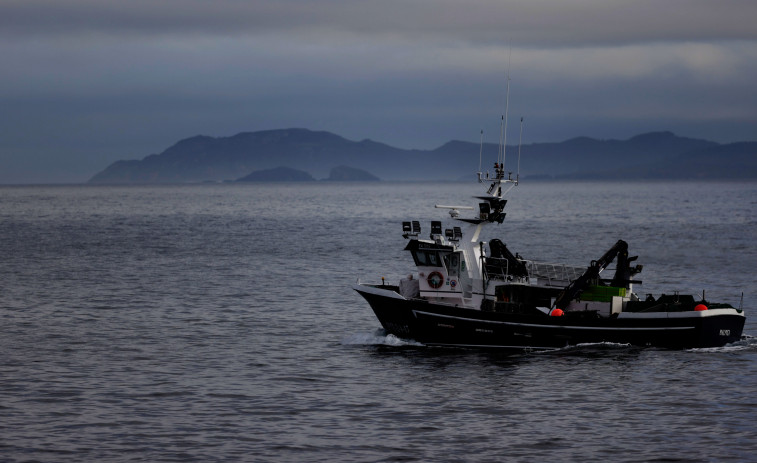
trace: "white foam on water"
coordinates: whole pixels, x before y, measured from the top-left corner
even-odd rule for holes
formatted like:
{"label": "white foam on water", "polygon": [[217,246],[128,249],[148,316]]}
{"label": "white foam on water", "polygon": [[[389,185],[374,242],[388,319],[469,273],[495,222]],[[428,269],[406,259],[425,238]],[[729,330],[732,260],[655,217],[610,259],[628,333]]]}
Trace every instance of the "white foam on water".
{"label": "white foam on water", "polygon": [[342,340],[342,345],[369,345],[402,346],[422,346],[424,345],[413,340],[403,339],[391,334],[387,334],[385,330],[379,329],[372,333],[355,333],[344,337]]}
{"label": "white foam on water", "polygon": [[718,353],[729,353],[745,351],[757,350],[757,338],[747,335],[743,335],[742,340],[719,347],[703,348],[698,348],[686,349],[690,352],[705,352],[709,353],[713,352]]}
{"label": "white foam on water", "polygon": [[549,353],[588,350],[586,349],[603,350],[626,349],[634,346],[626,343],[602,342],[598,342],[596,343],[581,343],[573,345],[569,345],[561,348],[557,348],[534,352],[537,353]]}

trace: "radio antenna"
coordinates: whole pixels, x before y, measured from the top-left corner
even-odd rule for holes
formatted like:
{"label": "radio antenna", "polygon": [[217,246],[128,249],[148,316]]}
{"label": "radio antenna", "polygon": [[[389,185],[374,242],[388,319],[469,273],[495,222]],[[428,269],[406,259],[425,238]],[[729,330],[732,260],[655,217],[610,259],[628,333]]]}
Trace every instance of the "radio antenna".
{"label": "radio antenna", "polygon": [[503,144],[504,128],[504,124],[505,116],[503,115],[501,116],[500,133],[498,151],[497,162],[501,164],[503,163]]}
{"label": "radio antenna", "polygon": [[481,130],[480,134],[480,144],[479,163],[479,172],[481,172],[482,162],[482,156],[483,140],[483,136],[484,132],[485,131]]}
{"label": "radio antenna", "polygon": [[482,169],[481,171],[482,165],[482,157],[483,139],[483,135],[484,131],[482,129],[481,131],[480,147],[479,160],[479,168],[477,174],[479,183],[483,182],[482,181]]}
{"label": "radio antenna", "polygon": [[507,119],[509,107],[509,100],[510,78],[510,71],[511,53],[512,49],[510,47],[508,58],[508,65],[506,79],[506,105],[504,119],[504,130],[502,150],[502,165],[503,171],[506,158],[506,150],[507,128]]}
{"label": "radio antenna", "polygon": [[523,127],[523,122],[524,118],[522,117],[521,116],[520,123],[520,132],[518,150],[518,157],[517,168],[516,179],[515,184],[517,185],[519,181],[520,160],[521,156],[522,137]]}

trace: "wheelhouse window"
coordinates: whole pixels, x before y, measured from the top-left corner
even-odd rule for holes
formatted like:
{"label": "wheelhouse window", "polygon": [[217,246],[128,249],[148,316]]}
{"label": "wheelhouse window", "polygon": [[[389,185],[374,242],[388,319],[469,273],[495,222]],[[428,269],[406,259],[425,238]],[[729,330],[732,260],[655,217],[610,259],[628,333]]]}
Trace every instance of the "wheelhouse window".
{"label": "wheelhouse window", "polygon": [[450,253],[443,256],[445,266],[447,269],[450,277],[459,277],[460,261],[460,257],[459,253]]}
{"label": "wheelhouse window", "polygon": [[422,266],[441,267],[441,261],[439,257],[438,252],[434,251],[421,250],[417,250],[412,252],[413,257],[417,266]]}
{"label": "wheelhouse window", "polygon": [[414,259],[417,266],[440,267],[444,267],[448,272],[450,276],[458,277],[460,273],[461,267],[463,263],[459,252],[455,252],[451,253],[447,252],[442,252],[431,250],[415,250],[412,253]]}

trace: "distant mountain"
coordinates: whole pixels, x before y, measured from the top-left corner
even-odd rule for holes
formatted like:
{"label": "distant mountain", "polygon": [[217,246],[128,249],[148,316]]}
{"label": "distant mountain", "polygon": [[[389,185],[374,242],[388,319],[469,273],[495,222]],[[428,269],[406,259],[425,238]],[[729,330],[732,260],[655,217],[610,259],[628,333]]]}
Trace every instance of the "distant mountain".
{"label": "distant mountain", "polygon": [[729,144],[714,144],[704,148],[691,150],[675,156],[663,158],[658,161],[650,161],[622,168],[588,171],[556,176],[556,178],[573,179],[709,179],[734,180],[757,179],[757,142],[740,142]]}
{"label": "distant mountain", "polygon": [[757,142],[741,142],[715,146],[685,153],[663,162],[641,167],[629,173],[631,175],[636,175],[640,178],[682,178],[693,179],[700,178],[733,179],[731,180],[757,178]]}
{"label": "distant mountain", "polygon": [[339,166],[332,169],[328,178],[324,180],[331,181],[379,181],[379,178],[363,170],[345,166]]}
{"label": "distant mountain", "polygon": [[[264,171],[282,166],[307,172],[317,178],[332,177],[331,169],[337,166],[350,166],[386,180],[455,180],[468,171],[472,175],[478,167],[479,149],[483,149],[484,169],[491,169],[498,152],[497,144],[483,144],[460,141],[451,141],[433,150],[405,150],[369,140],[351,141],[334,134],[303,129],[283,129],[242,133],[229,137],[197,136],[180,141],[159,154],[150,155],[141,160],[117,161],[90,179],[90,183],[166,183],[234,180],[257,171]],[[574,138],[558,143],[535,143],[521,146],[520,177],[525,178],[702,178],[704,171],[710,179],[757,178],[757,142],[721,144],[705,140],[679,137],[669,132],[656,132],[639,135],[627,140],[601,140],[585,137]],[[516,171],[518,146],[507,146],[506,171]]]}
{"label": "distant mountain", "polygon": [[309,173],[302,171],[286,167],[278,167],[276,168],[256,171],[236,180],[238,182],[299,182],[316,181]]}
{"label": "distant mountain", "polygon": [[[236,179],[258,170],[271,169],[282,165],[308,172],[320,178],[327,177],[331,168],[340,165],[351,165],[381,175],[392,171],[391,165],[406,156],[408,151],[367,140],[359,142],[350,141],[328,132],[317,132],[304,129],[284,129],[256,132],[241,133],[230,137],[219,137],[197,136],[182,140],[159,154],[150,155],[139,161],[117,161],[90,179],[90,183],[161,183],[219,181]],[[390,167],[385,167],[388,159]]]}

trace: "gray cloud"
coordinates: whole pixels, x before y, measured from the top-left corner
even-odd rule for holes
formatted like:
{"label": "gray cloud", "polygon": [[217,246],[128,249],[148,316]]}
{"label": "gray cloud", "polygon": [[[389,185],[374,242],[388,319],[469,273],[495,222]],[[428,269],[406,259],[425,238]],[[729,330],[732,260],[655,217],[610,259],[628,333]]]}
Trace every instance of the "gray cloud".
{"label": "gray cloud", "polygon": [[757,3],[751,0],[641,0],[627,1],[583,0],[577,1],[533,0],[529,1],[475,0],[463,2],[455,0],[387,0],[380,2],[345,0],[230,0],[209,2],[204,0],[131,0],[127,2],[111,2],[99,0],[26,0],[4,3],[0,8],[0,31],[11,36],[30,35],[126,34],[131,35],[199,34],[216,35],[256,35],[272,31],[322,36],[327,33],[365,36],[458,41],[477,43],[514,43],[523,46],[572,46],[622,44],[656,41],[697,41],[757,39],[754,19],[757,15]]}

